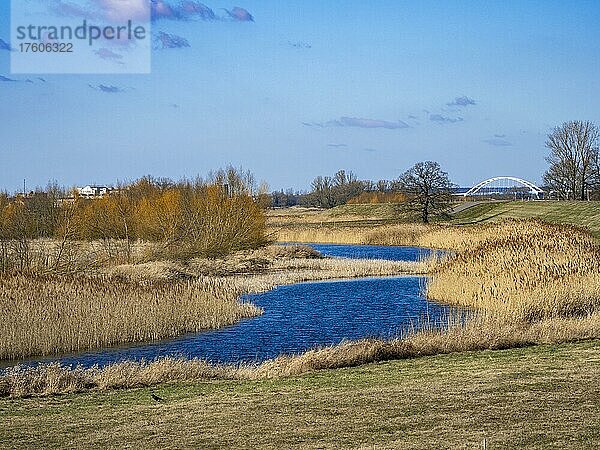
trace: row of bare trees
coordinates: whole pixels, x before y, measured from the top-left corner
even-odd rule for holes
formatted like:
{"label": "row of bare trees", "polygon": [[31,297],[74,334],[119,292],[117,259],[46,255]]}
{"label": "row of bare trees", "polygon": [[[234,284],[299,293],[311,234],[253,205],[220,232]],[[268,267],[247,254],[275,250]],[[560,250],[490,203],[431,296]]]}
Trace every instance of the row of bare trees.
{"label": "row of bare trees", "polygon": [[26,198],[20,197],[10,199],[5,195],[0,195],[0,269],[4,271],[11,269],[24,270],[32,266],[32,259],[46,259],[45,267],[57,267],[73,259],[73,251],[87,241],[98,243],[110,259],[120,254],[127,263],[132,260],[133,243],[148,242],[153,255],[169,258],[214,257],[225,255],[233,251],[258,247],[267,243],[265,215],[263,209],[251,194],[252,190],[245,175],[233,171],[222,172],[206,183],[200,180],[175,183],[144,178],[125,186],[121,186],[110,194],[98,199],[83,199],[74,194],[70,198],[59,191],[39,192]]}
{"label": "row of bare trees", "polygon": [[544,176],[544,181],[547,187],[559,198],[584,200],[588,199],[589,191],[600,189],[600,160],[599,153],[600,131],[596,125],[589,121],[569,121],[555,128],[548,136],[546,144],[551,153],[546,159],[550,166]]}
{"label": "row of bare trees", "polygon": [[307,196],[306,203],[311,206],[315,206],[325,208],[331,208],[345,203],[352,198],[357,196],[365,190],[365,183],[359,180],[352,171],[339,170],[333,177],[325,176],[319,176],[313,180],[311,186],[312,190]]}
{"label": "row of bare trees", "polygon": [[328,208],[348,203],[352,204],[365,203],[398,203],[408,212],[419,216],[421,222],[428,223],[432,215],[438,215],[447,209],[452,201],[452,193],[455,186],[450,181],[447,173],[443,171],[438,163],[433,161],[426,161],[418,163],[402,174],[397,180],[361,181],[351,172],[340,170],[332,177],[316,177],[312,184],[312,191],[308,196],[308,203],[313,206]]}

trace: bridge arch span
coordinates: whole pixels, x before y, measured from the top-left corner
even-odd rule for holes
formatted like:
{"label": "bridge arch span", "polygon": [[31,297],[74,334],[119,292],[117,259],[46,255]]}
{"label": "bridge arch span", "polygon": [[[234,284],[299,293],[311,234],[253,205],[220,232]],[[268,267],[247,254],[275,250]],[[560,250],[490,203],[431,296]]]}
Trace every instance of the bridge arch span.
{"label": "bridge arch span", "polygon": [[536,196],[538,199],[545,192],[533,183],[529,181],[517,177],[509,176],[499,176],[497,177],[493,177],[476,184],[466,192],[462,195],[465,197],[471,196],[477,194],[479,191],[487,186],[497,182],[505,180],[514,182],[529,189],[530,191],[529,193]]}

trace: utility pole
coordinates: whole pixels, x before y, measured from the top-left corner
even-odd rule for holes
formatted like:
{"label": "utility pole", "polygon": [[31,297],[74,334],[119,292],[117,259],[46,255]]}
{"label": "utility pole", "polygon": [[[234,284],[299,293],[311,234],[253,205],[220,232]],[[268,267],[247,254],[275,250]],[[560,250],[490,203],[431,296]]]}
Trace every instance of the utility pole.
{"label": "utility pole", "polygon": [[27,197],[26,196],[26,179],[24,179],[23,182],[23,198]]}

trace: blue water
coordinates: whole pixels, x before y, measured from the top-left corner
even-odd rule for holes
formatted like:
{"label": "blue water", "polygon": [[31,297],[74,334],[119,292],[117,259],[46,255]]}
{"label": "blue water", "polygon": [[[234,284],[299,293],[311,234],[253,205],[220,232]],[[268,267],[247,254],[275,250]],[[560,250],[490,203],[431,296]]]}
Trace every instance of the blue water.
{"label": "blue water", "polygon": [[321,244],[310,244],[310,246],[325,255],[344,258],[359,259],[383,259],[395,261],[418,261],[431,255],[433,251],[429,249],[413,247],[383,246],[365,245]]}
{"label": "blue water", "polygon": [[[283,354],[300,353],[315,347],[337,344],[345,340],[354,340],[369,337],[389,338],[397,336],[404,329],[421,327],[425,320],[429,324],[442,323],[448,307],[427,301],[422,295],[423,278],[410,276],[371,278],[322,282],[310,282],[278,287],[266,293],[245,296],[243,300],[253,302],[264,309],[264,315],[244,320],[232,326],[218,330],[186,335],[174,339],[124,347],[112,348],[72,355],[43,359],[44,362],[59,360],[65,364],[91,366],[95,364],[104,365],[126,359],[142,359],[151,360],[164,356],[199,357],[213,362],[230,363],[262,361]],[[356,258],[373,258],[415,261],[423,255],[423,249],[396,247],[329,245],[314,244],[314,248],[326,255]]]}

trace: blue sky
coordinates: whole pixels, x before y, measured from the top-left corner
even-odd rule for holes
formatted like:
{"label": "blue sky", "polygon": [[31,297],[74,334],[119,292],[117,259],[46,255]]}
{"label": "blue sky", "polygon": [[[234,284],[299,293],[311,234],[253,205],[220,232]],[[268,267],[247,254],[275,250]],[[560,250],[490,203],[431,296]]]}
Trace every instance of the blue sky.
{"label": "blue sky", "polygon": [[[132,179],[148,174],[174,178],[191,177],[228,164],[250,169],[273,189],[288,188],[307,189],[314,176],[330,174],[341,168],[354,171],[360,178],[394,179],[418,160],[437,160],[457,184],[465,186],[494,175],[515,175],[537,182],[546,168],[544,140],[551,128],[569,119],[600,121],[600,2],[594,1],[299,1],[239,0],[239,4],[208,0],[204,3],[216,18],[161,18],[152,23],[154,36],[164,36],[162,48],[153,51],[151,75],[10,75],[10,51],[0,49],[0,190],[17,191],[26,177],[30,186],[44,185],[51,179],[68,186]],[[0,40],[10,41],[10,8],[6,1],[0,5]],[[181,1],[164,1],[176,7]]]}

